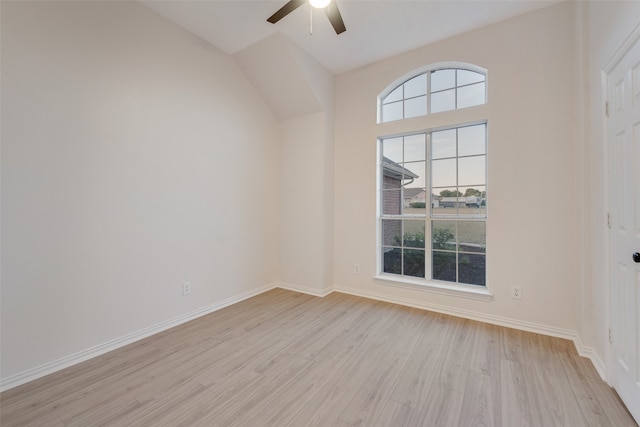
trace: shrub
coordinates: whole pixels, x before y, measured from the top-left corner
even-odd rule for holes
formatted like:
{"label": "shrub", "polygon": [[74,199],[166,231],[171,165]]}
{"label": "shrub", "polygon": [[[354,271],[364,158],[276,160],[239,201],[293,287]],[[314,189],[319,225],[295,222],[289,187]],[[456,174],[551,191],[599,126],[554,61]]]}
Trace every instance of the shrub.
{"label": "shrub", "polygon": [[450,242],[454,241],[455,237],[453,233],[447,229],[437,229],[433,234],[433,249],[455,249],[455,245],[454,247]]}

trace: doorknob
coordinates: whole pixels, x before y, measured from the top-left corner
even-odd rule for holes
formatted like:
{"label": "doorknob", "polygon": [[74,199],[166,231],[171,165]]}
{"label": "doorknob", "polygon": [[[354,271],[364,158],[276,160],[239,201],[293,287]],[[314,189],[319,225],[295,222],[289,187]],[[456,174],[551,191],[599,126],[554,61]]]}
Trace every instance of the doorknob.
{"label": "doorknob", "polygon": [[637,263],[640,263],[640,252],[634,252],[632,256],[633,257],[633,261]]}

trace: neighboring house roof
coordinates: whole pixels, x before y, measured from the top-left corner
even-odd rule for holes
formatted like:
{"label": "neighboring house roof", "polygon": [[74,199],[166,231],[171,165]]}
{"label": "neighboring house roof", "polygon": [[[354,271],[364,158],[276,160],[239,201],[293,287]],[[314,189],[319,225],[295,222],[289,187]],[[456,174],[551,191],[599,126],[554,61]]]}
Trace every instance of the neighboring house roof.
{"label": "neighboring house roof", "polygon": [[425,192],[425,188],[405,188],[404,191],[404,198],[407,199],[412,199],[420,194]]}
{"label": "neighboring house roof", "polygon": [[417,175],[401,166],[401,165],[393,161],[386,157],[383,157],[383,175],[398,179],[402,179],[403,174],[405,178],[418,178],[418,175]]}

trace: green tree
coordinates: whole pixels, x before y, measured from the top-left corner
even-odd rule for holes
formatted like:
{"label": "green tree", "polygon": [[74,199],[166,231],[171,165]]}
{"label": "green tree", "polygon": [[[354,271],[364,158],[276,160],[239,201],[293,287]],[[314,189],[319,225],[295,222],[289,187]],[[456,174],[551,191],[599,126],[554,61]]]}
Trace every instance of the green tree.
{"label": "green tree", "polygon": [[481,197],[483,192],[480,191],[480,190],[473,188],[467,188],[467,189],[464,194],[464,197],[474,196]]}
{"label": "green tree", "polygon": [[462,193],[460,191],[456,190],[443,190],[440,192],[440,196],[443,197],[457,197],[462,196]]}

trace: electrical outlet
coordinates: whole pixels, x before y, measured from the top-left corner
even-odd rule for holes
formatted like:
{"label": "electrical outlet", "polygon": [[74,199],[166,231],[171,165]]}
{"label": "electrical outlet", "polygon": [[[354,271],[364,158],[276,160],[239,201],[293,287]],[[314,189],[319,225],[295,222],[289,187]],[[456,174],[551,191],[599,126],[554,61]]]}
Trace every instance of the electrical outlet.
{"label": "electrical outlet", "polygon": [[190,282],[184,282],[182,286],[182,295],[185,296],[190,294],[191,292],[191,286]]}
{"label": "electrical outlet", "polygon": [[360,265],[358,264],[354,264],[354,266],[353,270],[354,274],[359,274],[360,272]]}
{"label": "electrical outlet", "polygon": [[514,299],[522,299],[522,288],[519,286],[512,286],[511,289],[511,297]]}

